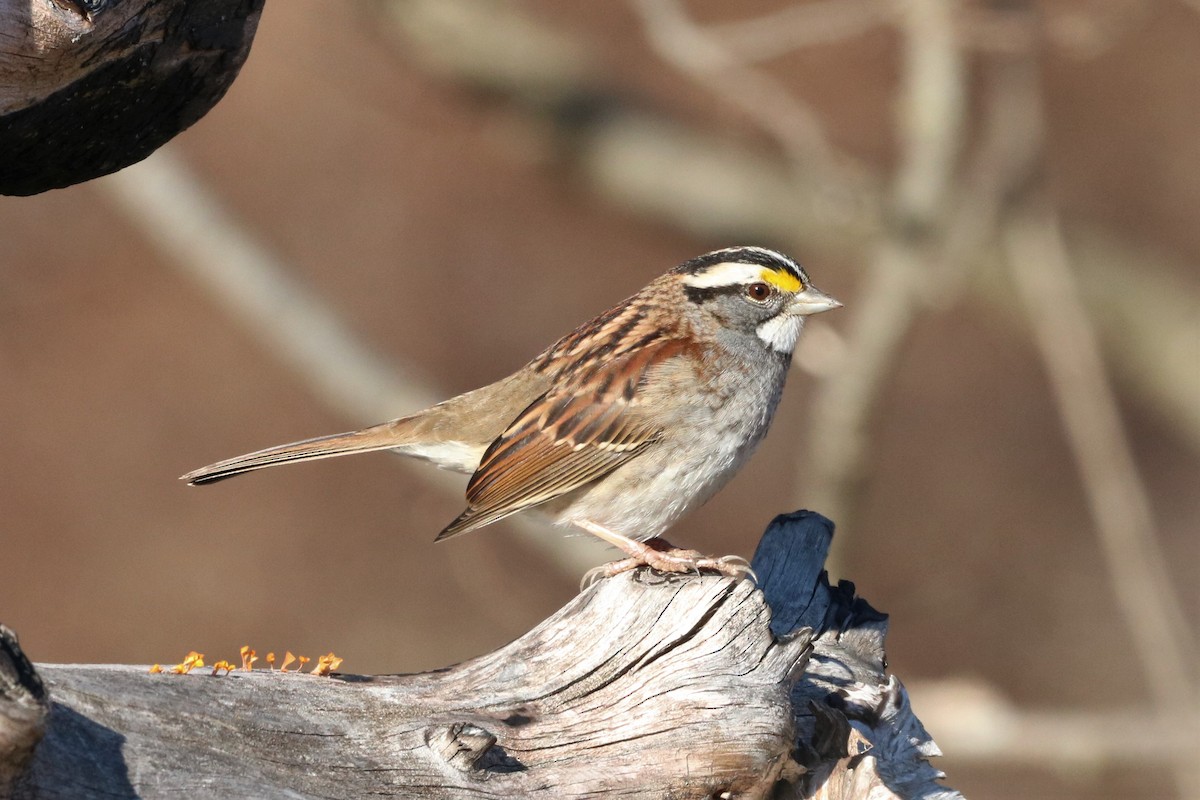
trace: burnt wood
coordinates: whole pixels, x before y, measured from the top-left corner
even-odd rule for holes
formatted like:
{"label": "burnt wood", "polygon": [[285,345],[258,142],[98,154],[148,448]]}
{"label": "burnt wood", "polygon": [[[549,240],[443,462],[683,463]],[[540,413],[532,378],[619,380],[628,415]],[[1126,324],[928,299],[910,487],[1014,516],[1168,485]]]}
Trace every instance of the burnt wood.
{"label": "burnt wood", "polygon": [[221,98],[238,73],[249,52],[264,0],[0,0],[0,194],[28,195],[85,181],[117,170],[142,159],[204,115]]}

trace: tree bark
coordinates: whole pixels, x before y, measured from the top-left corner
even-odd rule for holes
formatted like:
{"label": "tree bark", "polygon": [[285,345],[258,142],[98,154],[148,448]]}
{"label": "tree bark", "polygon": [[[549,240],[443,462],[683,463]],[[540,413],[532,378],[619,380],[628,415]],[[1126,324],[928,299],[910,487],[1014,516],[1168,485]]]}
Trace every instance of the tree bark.
{"label": "tree bark", "polygon": [[0,194],[27,195],[96,178],[138,161],[199,119],[222,97],[248,55],[264,0],[0,0]]}
{"label": "tree bark", "polygon": [[883,673],[886,617],[855,596],[852,584],[828,585],[822,567],[833,525],[810,511],[778,517],[767,531],[752,562],[761,585],[714,575],[663,576],[644,569],[598,582],[522,638],[490,654],[443,670],[415,675],[318,677],[260,669],[213,678],[205,668],[186,675],[150,674],[144,667],[40,665],[52,702],[38,705],[37,678],[9,635],[0,654],[0,676],[21,676],[0,684],[0,721],[12,719],[14,707],[37,709],[15,738],[0,726],[0,779],[9,771],[12,796],[20,800],[76,798],[258,797],[553,798],[611,796],[647,798],[833,798],[959,797],[935,783],[941,775],[924,760],[938,751],[910,709],[900,681]]}

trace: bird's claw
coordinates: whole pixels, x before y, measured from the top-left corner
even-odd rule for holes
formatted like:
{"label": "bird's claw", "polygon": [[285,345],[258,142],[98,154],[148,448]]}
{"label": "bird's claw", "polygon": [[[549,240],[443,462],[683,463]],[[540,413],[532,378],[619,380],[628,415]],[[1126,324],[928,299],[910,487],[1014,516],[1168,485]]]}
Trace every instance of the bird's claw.
{"label": "bird's claw", "polygon": [[595,567],[586,573],[581,582],[581,591],[602,580],[646,565],[657,571],[670,574],[699,573],[710,571],[738,580],[747,579],[757,583],[757,577],[747,560],[741,557],[732,555],[717,557],[705,556],[697,551],[674,548],[662,550],[648,546],[636,555]]}

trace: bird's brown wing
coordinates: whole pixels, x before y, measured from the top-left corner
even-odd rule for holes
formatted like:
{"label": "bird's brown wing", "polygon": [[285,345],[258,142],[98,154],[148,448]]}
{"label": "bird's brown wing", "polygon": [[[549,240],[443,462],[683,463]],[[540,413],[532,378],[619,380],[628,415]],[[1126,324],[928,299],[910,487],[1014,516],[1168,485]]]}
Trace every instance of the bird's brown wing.
{"label": "bird's brown wing", "polygon": [[488,448],[467,487],[468,508],[436,538],[440,540],[487,525],[523,510],[548,501],[600,479],[654,445],[662,434],[659,426],[647,418],[639,401],[639,388],[652,368],[680,354],[685,346],[679,339],[665,339],[647,344],[571,377],[534,401]]}

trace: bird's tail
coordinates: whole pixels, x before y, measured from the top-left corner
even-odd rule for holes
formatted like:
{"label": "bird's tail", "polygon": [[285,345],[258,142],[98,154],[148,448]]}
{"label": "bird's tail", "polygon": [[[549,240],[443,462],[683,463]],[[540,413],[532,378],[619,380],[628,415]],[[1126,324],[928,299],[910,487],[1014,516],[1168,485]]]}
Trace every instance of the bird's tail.
{"label": "bird's tail", "polygon": [[277,446],[217,462],[185,474],[180,478],[193,485],[207,484],[248,472],[287,463],[334,457],[355,453],[391,449],[406,443],[404,419],[389,422],[352,432],[329,435]]}

